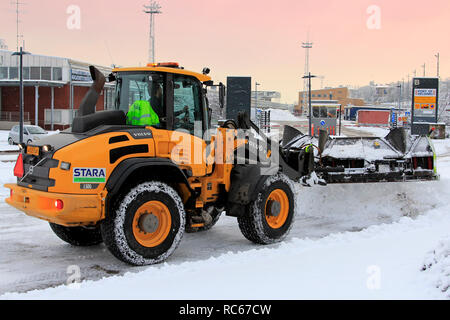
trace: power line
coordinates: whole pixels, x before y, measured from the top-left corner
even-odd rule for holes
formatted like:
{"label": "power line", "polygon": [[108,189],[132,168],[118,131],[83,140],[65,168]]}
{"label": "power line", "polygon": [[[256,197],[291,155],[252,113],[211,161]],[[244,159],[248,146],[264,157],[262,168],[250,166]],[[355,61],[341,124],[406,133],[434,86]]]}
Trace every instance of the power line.
{"label": "power line", "polygon": [[150,27],[149,48],[149,62],[154,63],[155,61],[155,33],[154,22],[155,20],[154,15],[163,13],[159,10],[162,8],[157,2],[151,0],[150,5],[144,5],[145,10],[143,12],[150,15]]}

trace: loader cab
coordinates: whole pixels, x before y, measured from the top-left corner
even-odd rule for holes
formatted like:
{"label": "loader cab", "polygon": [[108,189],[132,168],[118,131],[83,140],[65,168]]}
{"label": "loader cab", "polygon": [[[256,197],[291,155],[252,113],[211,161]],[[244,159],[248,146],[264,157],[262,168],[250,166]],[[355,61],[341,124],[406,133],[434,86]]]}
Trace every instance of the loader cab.
{"label": "loader cab", "polygon": [[202,138],[204,134],[210,127],[210,112],[206,95],[206,91],[203,87],[203,83],[211,80],[208,76],[188,71],[174,67],[149,66],[145,68],[123,69],[118,69],[114,70],[116,82],[115,109],[120,110],[127,114],[131,106],[137,101],[148,101],[153,109],[159,117],[159,124],[154,127],[167,130],[181,130],[189,132],[192,135]]}

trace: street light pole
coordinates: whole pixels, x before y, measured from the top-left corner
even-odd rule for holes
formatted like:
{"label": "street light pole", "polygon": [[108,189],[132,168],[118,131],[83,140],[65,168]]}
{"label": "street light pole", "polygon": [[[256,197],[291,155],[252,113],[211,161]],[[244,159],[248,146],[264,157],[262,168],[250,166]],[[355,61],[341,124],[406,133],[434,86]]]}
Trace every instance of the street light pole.
{"label": "street light pole", "polygon": [[19,65],[20,63],[19,71],[20,75],[19,80],[19,98],[20,118],[20,134],[19,143],[23,143],[24,123],[24,96],[23,75],[23,55],[25,55],[30,54],[30,53],[23,51],[23,47],[20,47],[20,51],[12,53],[13,56],[19,56]]}
{"label": "street light pole", "polygon": [[311,87],[311,79],[316,77],[309,72],[308,75],[303,77],[303,79],[307,79],[309,80],[308,83],[309,107],[309,131],[311,134],[312,130],[312,109],[311,92],[312,92]]}
{"label": "street light pole", "polygon": [[440,76],[440,53],[438,53],[434,56],[437,58],[437,77],[439,80]]}
{"label": "street light pole", "polygon": [[255,100],[256,100],[255,105],[256,110],[258,107],[258,86],[261,84],[257,82],[255,84],[256,91]]}

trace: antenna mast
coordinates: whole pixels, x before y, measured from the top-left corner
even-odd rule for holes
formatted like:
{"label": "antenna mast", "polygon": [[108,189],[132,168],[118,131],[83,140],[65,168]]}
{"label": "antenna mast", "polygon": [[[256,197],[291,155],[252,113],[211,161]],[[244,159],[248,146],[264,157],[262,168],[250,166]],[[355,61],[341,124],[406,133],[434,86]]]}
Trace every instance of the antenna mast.
{"label": "antenna mast", "polygon": [[155,32],[154,23],[155,19],[154,15],[163,13],[159,10],[162,8],[157,2],[151,0],[149,5],[144,5],[145,10],[143,12],[150,15],[150,27],[149,48],[149,62],[154,63],[155,63]]}
{"label": "antenna mast", "polygon": [[[310,48],[311,50],[313,46],[313,42],[309,42],[309,37],[308,35],[308,39],[306,42],[302,42],[302,48],[306,49],[305,58],[305,72],[304,76],[308,76],[310,71],[309,59],[310,53]],[[309,112],[308,105],[308,101],[307,96],[308,98],[308,93],[309,83],[307,78],[304,79],[303,101],[302,107],[303,113],[306,116]]]}

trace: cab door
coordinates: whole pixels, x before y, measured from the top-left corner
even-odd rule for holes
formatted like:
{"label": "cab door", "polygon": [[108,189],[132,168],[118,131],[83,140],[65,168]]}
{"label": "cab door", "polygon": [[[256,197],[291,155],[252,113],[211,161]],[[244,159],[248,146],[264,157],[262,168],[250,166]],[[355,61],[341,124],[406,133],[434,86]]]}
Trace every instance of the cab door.
{"label": "cab door", "polygon": [[172,149],[172,160],[177,162],[180,166],[184,166],[192,171],[193,176],[203,176],[207,174],[207,168],[206,153],[209,142],[209,138],[205,134],[208,129],[208,116],[207,107],[203,98],[203,91],[201,83],[195,78],[183,75],[173,74],[173,126],[172,141],[176,142],[176,146]]}

